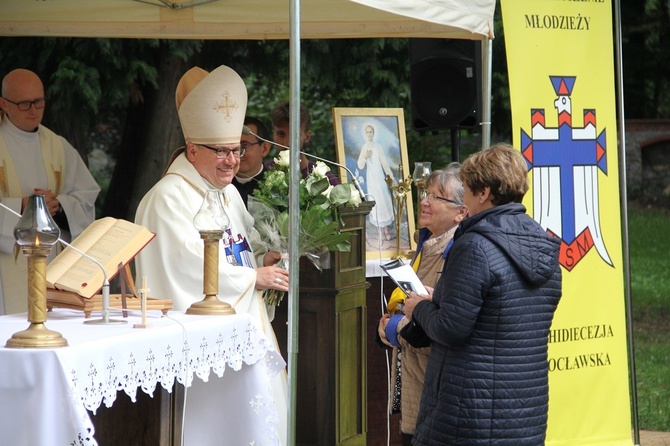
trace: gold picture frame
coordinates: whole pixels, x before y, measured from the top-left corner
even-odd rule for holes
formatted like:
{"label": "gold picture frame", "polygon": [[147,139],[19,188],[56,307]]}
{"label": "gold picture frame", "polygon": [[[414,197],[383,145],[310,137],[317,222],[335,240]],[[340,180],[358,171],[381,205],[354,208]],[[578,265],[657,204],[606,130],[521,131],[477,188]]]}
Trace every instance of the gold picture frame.
{"label": "gold picture frame", "polygon": [[[389,259],[404,256],[415,249],[414,235],[415,227],[414,211],[408,159],[404,117],[404,110],[400,108],[333,108],[333,117],[338,163],[347,166],[356,177],[368,199],[376,203],[366,220],[366,260]],[[395,216],[399,205],[403,209],[399,224],[400,234],[400,244],[398,248],[398,222]],[[347,172],[341,168],[340,177],[346,182],[351,181]],[[389,175],[389,170],[394,182],[390,187],[385,178]],[[371,127],[373,135],[368,134]]]}

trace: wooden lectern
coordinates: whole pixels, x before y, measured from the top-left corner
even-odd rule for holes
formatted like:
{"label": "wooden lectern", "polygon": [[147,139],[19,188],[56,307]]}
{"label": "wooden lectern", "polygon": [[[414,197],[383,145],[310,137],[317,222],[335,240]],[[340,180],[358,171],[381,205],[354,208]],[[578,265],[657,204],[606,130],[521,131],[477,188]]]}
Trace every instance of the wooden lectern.
{"label": "wooden lectern", "polygon": [[[320,272],[307,258],[300,258],[298,305],[299,316],[298,329],[296,427],[296,445],[365,445],[367,441],[367,375],[366,344],[368,328],[366,302],[366,291],[370,284],[366,282],[366,219],[375,202],[365,202],[357,207],[344,206],[339,209],[344,223],[342,232],[352,232],[350,252],[331,252],[331,267]],[[288,304],[286,297],[276,309],[273,325],[283,357],[287,360]]]}

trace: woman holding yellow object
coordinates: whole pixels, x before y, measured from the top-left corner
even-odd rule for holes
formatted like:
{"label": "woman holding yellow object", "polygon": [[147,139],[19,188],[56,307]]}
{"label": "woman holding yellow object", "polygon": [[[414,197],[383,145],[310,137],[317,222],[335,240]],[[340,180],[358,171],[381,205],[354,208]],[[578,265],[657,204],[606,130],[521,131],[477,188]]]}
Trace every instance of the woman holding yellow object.
{"label": "woman holding yellow object", "polygon": [[[423,283],[429,287],[433,287],[439,278],[452,238],[457,226],[466,216],[468,212],[462,201],[464,189],[459,179],[459,163],[452,163],[444,169],[433,171],[426,181],[426,196],[421,202],[421,212],[419,216],[419,224],[422,228],[419,234],[417,253],[412,262],[412,266]],[[412,337],[404,328],[409,322],[403,315],[402,308],[405,297],[404,291],[398,288],[394,291],[389,300],[388,313],[380,321],[378,328],[380,340],[385,344],[393,348],[393,365],[400,359],[402,392],[400,396],[402,445],[410,445],[416,422],[430,347],[420,343],[410,344]],[[396,382],[395,366],[392,381]]]}
{"label": "woman holding yellow object", "polygon": [[553,316],[562,294],[561,269],[559,262],[560,239],[549,234],[528,214],[522,200],[528,189],[527,163],[520,151],[507,144],[501,143],[471,155],[463,163],[460,174],[464,189],[463,201],[468,207],[469,217],[459,225],[443,271],[433,291],[426,295],[411,293],[403,308],[411,326],[420,325],[432,342],[414,437],[415,446],[443,444],[535,446],[545,444],[549,401],[548,342]]}

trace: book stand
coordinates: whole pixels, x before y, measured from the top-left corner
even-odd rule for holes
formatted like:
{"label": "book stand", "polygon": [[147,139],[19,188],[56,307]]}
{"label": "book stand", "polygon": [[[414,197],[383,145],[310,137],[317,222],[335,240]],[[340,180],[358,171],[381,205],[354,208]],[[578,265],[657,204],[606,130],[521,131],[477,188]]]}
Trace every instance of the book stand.
{"label": "book stand", "polygon": [[[65,308],[83,311],[85,318],[90,318],[92,311],[102,311],[102,294],[97,294],[89,298],[81,297],[78,293],[47,288],[47,311],[51,311],[54,308]],[[119,264],[119,276],[121,280],[121,294],[110,294],[110,309],[133,310],[141,310],[141,300],[136,288],[130,269],[129,264],[124,265]],[[152,310],[161,310],[162,314],[166,315],[173,305],[172,300],[147,297],[147,311]],[[127,318],[127,312],[123,310],[123,316]]]}

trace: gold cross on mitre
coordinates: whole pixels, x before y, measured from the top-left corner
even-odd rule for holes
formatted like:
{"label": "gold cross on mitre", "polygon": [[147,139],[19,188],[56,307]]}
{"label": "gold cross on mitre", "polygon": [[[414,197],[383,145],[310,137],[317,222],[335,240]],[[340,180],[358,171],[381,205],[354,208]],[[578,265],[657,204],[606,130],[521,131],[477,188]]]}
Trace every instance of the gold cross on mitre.
{"label": "gold cross on mitre", "polygon": [[232,120],[231,111],[235,110],[240,106],[235,102],[231,101],[231,96],[230,92],[226,91],[222,95],[224,100],[217,103],[212,107],[216,111],[223,110],[225,115],[225,119],[228,123]]}

